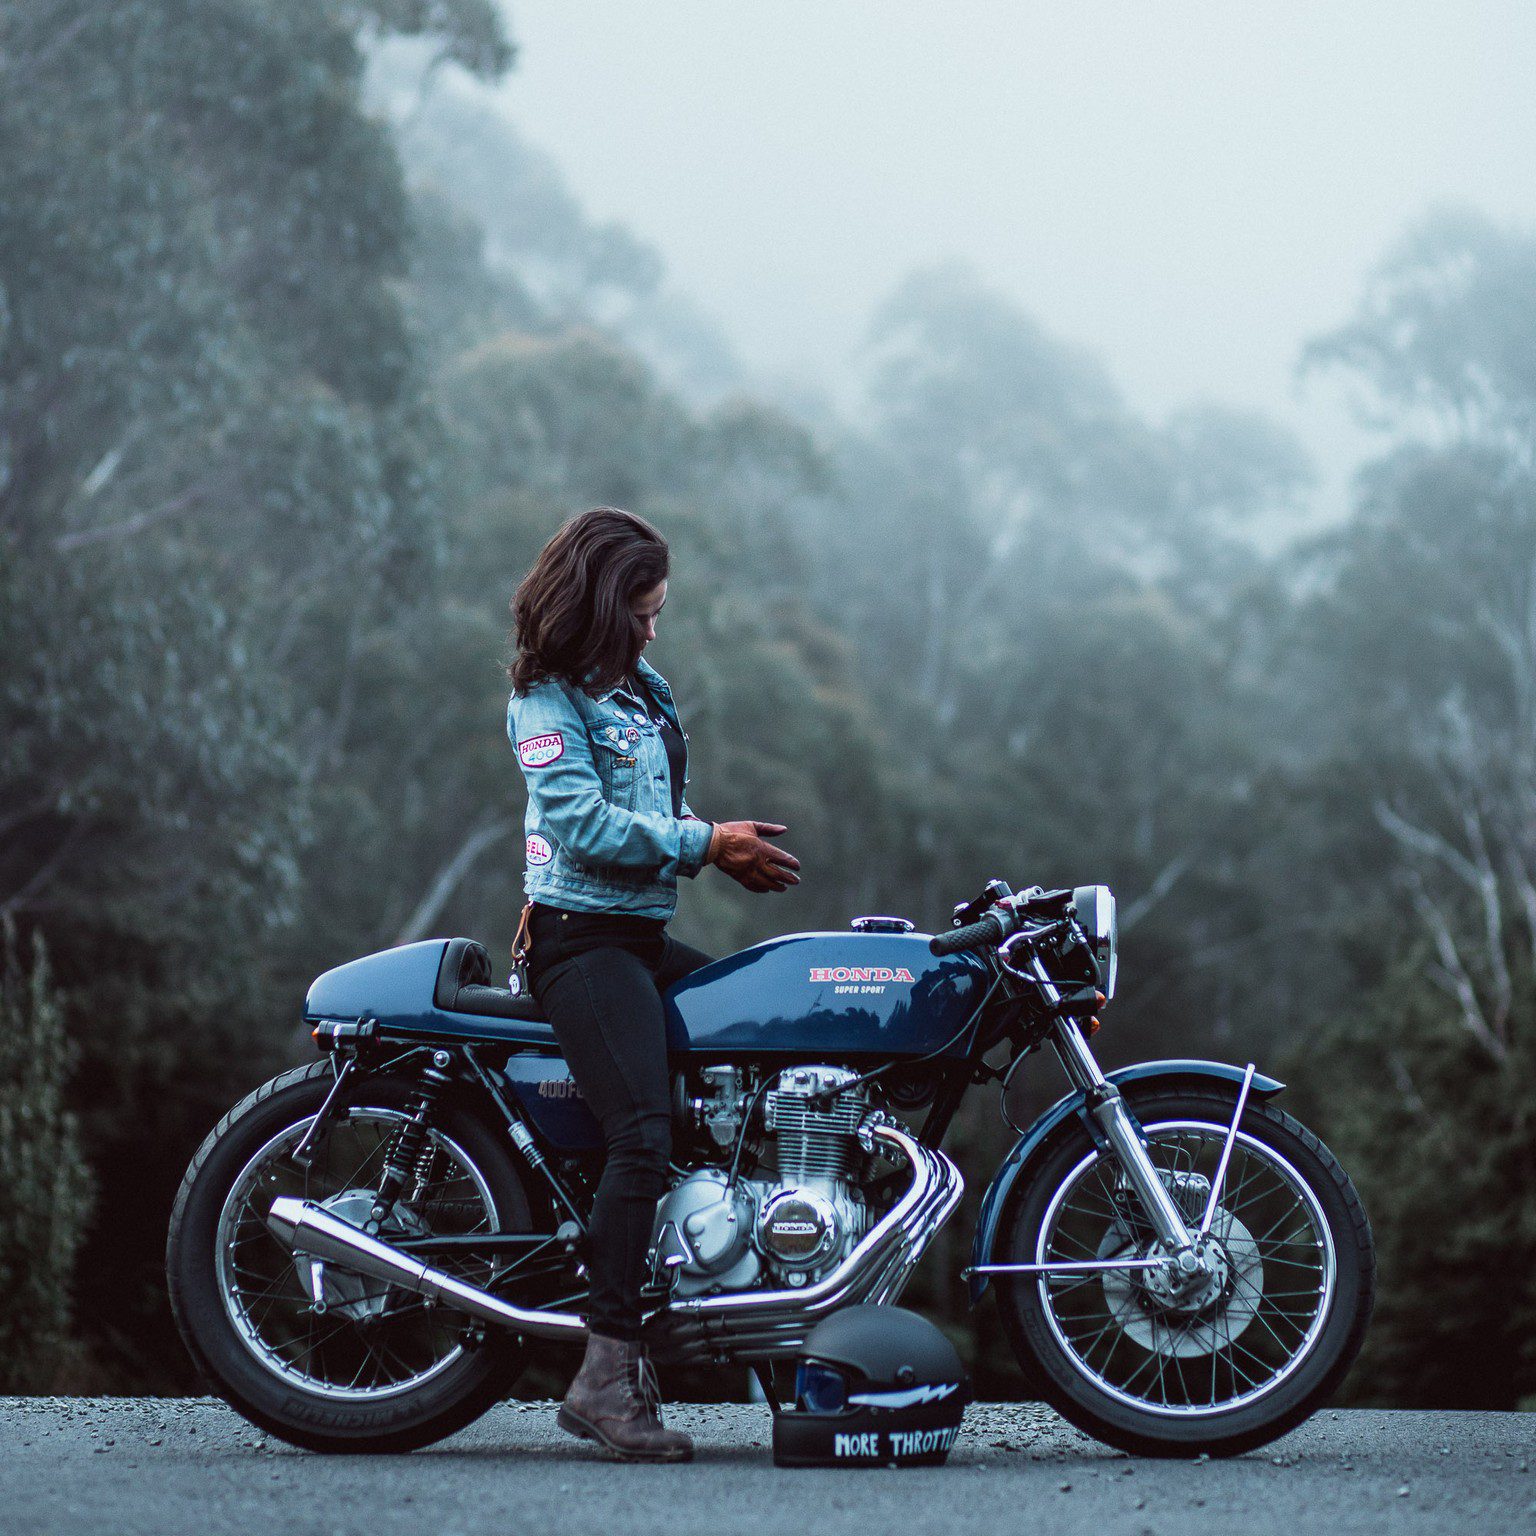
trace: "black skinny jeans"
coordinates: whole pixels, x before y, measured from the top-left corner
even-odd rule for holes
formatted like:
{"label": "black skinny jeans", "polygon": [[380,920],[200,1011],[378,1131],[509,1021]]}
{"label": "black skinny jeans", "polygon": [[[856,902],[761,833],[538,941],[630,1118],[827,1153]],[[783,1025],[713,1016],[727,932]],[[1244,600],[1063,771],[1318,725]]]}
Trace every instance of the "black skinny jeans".
{"label": "black skinny jeans", "polygon": [[590,1227],[591,1244],[589,1330],[631,1342],[640,1339],[640,1296],[657,1201],[664,1191],[671,1152],[670,1089],[661,991],[712,958],[665,933],[665,920],[618,913],[569,911],[535,902],[530,917],[529,982],[552,1027],[577,1086],[603,1129],[607,1158],[595,1195]]}

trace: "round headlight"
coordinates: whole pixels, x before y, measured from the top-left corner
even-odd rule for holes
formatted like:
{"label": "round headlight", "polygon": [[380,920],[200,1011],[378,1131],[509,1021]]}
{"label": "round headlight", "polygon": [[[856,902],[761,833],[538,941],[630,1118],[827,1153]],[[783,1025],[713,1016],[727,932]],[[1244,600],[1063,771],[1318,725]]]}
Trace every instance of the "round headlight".
{"label": "round headlight", "polygon": [[1093,952],[1099,979],[1099,988],[1109,999],[1114,996],[1117,966],[1117,918],[1115,897],[1107,885],[1095,885],[1075,889],[1073,898],[1078,920],[1086,935]]}

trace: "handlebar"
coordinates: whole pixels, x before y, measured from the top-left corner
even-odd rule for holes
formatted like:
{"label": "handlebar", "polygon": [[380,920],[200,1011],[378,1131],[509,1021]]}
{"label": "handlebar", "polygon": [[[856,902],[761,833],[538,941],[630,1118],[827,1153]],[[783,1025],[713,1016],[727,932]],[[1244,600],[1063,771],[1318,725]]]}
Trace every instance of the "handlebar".
{"label": "handlebar", "polygon": [[951,931],[934,935],[930,940],[929,947],[932,954],[939,956],[953,954],[967,949],[980,948],[1000,943],[1004,936],[1002,924],[995,915],[989,914],[978,921]]}
{"label": "handlebar", "polygon": [[[1037,886],[1016,895],[1008,893],[1006,886],[994,881],[971,907],[972,912],[989,894],[998,896],[994,908],[975,922],[932,936],[929,946],[931,953],[940,956],[997,945],[1018,929],[1027,917],[1059,919],[1071,912],[1074,893],[1070,890],[1046,891]],[[964,915],[965,907],[956,907],[956,916]]]}

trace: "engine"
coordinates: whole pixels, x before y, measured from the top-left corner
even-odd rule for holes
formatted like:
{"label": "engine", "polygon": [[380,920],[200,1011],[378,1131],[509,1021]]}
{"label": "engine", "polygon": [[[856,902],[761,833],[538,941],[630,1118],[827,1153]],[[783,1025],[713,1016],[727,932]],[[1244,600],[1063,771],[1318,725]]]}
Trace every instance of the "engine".
{"label": "engine", "polygon": [[825,1065],[786,1068],[763,1093],[761,1117],[755,1116],[732,1180],[729,1162],[758,1089],[737,1066],[706,1067],[700,1075],[704,1092],[677,1105],[681,1117],[721,1159],[721,1166],[705,1166],[682,1177],[659,1202],[653,1237],[653,1260],[658,1276],[669,1276],[675,1294],[684,1296],[757,1287],[799,1287],[813,1282],[841,1261],[873,1223],[857,1179],[867,1158],[856,1140],[857,1127],[872,1106],[861,1087],[820,1104],[817,1097],[854,1080],[854,1072]]}

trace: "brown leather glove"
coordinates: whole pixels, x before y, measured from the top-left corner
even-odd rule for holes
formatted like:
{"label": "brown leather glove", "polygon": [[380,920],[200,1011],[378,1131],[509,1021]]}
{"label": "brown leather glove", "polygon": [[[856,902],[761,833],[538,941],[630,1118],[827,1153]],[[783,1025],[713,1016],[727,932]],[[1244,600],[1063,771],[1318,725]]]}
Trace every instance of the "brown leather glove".
{"label": "brown leather glove", "polygon": [[799,863],[796,857],[766,841],[764,837],[781,834],[787,830],[785,825],[744,820],[715,823],[704,862],[716,865],[747,889],[756,892],[781,891],[791,884],[797,884]]}

